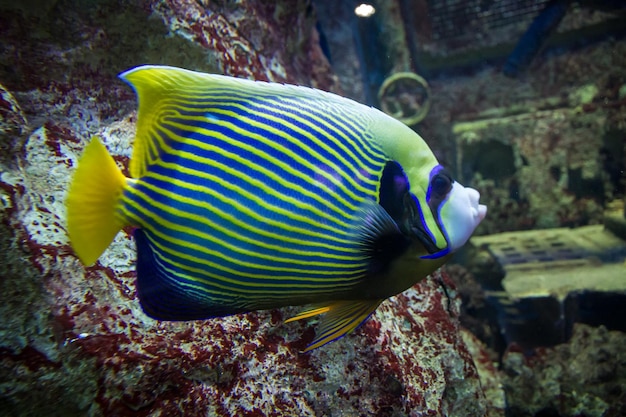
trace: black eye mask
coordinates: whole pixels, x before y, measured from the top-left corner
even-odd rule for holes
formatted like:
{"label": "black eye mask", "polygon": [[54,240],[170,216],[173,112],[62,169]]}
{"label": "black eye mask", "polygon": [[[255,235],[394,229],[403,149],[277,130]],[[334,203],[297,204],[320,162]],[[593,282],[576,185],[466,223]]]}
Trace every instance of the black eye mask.
{"label": "black eye mask", "polygon": [[[422,214],[419,206],[415,201],[414,196],[409,192],[410,186],[409,182],[401,166],[396,161],[388,161],[383,171],[379,196],[379,203],[392,218],[396,223],[403,235],[411,239],[417,239],[424,247],[428,252],[432,254],[440,251],[433,241],[430,235],[425,229],[422,220]],[[438,201],[440,202],[444,200],[451,187],[448,177],[443,177],[442,180],[437,180],[436,192],[438,196],[442,194]]]}

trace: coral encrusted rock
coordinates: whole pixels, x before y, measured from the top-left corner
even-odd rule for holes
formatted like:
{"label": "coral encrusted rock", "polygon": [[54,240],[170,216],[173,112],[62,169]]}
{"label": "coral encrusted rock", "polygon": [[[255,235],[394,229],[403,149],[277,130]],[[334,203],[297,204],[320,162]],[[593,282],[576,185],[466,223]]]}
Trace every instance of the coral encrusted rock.
{"label": "coral encrusted rock", "polygon": [[383,304],[372,318],[352,335],[310,353],[300,353],[314,336],[314,321],[283,324],[284,319],[300,311],[296,307],[193,322],[159,322],[145,316],[138,303],[135,286],[135,250],[132,235],[122,231],[95,266],[85,268],[73,254],[66,235],[64,202],[69,181],[83,148],[93,135],[99,135],[123,170],[127,166],[132,148],[137,103],[133,92],[114,75],[137,64],[166,64],[245,77],[311,85],[331,91],[339,88],[316,40],[314,11],[308,1],[117,1],[81,2],[64,0],[33,3],[0,3],[0,205],[0,415],[23,416],[467,416],[502,415],[501,405],[482,392],[481,376],[491,391],[497,387],[497,374],[485,359],[484,348],[474,339],[463,335],[458,323],[459,299],[451,283],[440,273]]}

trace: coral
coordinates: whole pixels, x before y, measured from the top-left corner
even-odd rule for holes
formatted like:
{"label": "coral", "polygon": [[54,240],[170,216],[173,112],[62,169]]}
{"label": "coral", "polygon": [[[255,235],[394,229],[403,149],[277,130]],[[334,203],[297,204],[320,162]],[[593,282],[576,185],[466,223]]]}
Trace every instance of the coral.
{"label": "coral", "polygon": [[[2,99],[0,103],[0,201],[0,316],[0,409],[3,415],[230,416],[328,415],[461,416],[503,415],[500,406],[484,395],[480,380],[495,380],[495,370],[485,365],[483,347],[458,327],[459,299],[452,284],[441,272],[402,294],[385,302],[368,322],[352,335],[308,354],[300,353],[313,337],[315,322],[283,324],[285,318],[299,311],[295,308],[258,312],[203,321],[183,322],[159,322],[146,317],[137,302],[135,286],[135,251],[130,231],[121,232],[96,265],[85,269],[74,256],[66,240],[64,203],[68,182],[82,149],[93,134],[100,135],[122,169],[127,166],[133,145],[136,100],[131,90],[114,77],[116,73],[138,63],[160,63],[266,80],[273,79],[336,89],[336,82],[315,40],[313,15],[308,2],[272,2],[123,1],[77,2],[49,1],[40,9],[3,8],[0,17]],[[441,283],[449,287],[446,296]]]}

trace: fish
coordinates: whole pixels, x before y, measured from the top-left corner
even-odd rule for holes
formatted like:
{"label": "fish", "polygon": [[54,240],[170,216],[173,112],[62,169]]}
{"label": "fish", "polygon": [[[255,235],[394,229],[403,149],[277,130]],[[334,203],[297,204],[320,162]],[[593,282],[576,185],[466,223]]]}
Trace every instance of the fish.
{"label": "fish", "polygon": [[307,87],[249,80],[166,66],[143,65],[118,75],[135,90],[138,100],[136,130],[127,178],[98,137],[93,137],[81,155],[69,187],[66,202],[68,236],[74,252],[84,265],[94,265],[122,228],[133,226],[137,254],[136,283],[139,302],[146,315],[158,320],[202,320],[261,310],[308,305],[288,322],[323,315],[316,336],[304,351],[315,349],[348,334],[368,319],[382,301],[411,287],[441,266],[453,252],[465,243],[486,214],[486,206],[479,203],[479,193],[456,182],[440,164],[424,140],[409,127],[378,110],[339,95]]}

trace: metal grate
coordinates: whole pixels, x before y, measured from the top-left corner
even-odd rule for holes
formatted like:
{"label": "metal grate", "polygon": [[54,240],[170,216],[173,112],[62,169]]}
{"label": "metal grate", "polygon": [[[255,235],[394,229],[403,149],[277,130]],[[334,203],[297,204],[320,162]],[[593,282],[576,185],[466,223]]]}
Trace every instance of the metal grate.
{"label": "metal grate", "polygon": [[549,0],[524,0],[520,1],[514,0],[428,0],[429,12],[431,16],[433,39],[437,40],[451,38],[472,33],[484,33],[490,30],[512,24],[522,24],[527,25],[545,6]]}

